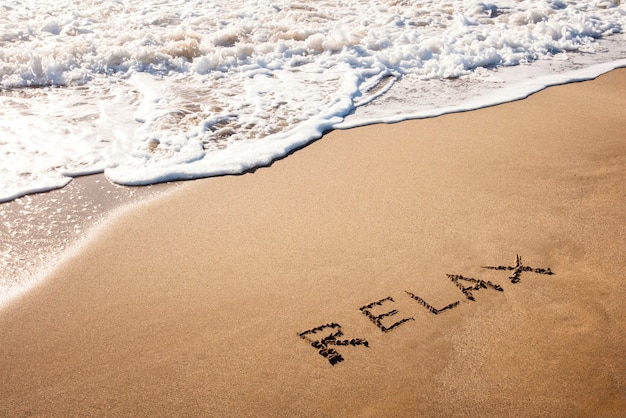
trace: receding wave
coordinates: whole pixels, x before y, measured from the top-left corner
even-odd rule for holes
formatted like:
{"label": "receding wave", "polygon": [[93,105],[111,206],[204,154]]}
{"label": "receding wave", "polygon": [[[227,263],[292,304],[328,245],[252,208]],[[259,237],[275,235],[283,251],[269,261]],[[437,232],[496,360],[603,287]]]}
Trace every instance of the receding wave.
{"label": "receding wave", "polygon": [[[451,111],[524,95],[513,90],[523,84],[527,95],[538,83],[525,83],[538,73],[521,71],[507,80],[503,68],[551,66],[553,72],[561,75],[591,63],[608,62],[623,58],[600,41],[620,38],[616,43],[622,51],[626,8],[617,0],[602,0],[594,2],[530,1],[491,3],[475,1],[358,1],[345,5],[338,2],[264,2],[188,1],[180,4],[162,0],[123,2],[108,0],[59,0],[30,3],[8,0],[0,8],[0,177],[0,203],[33,192],[62,187],[74,176],[103,171],[112,182],[135,185],[240,172],[272,162],[333,128]],[[489,89],[488,102],[477,100]],[[582,56],[593,57],[587,60],[575,61]]]}

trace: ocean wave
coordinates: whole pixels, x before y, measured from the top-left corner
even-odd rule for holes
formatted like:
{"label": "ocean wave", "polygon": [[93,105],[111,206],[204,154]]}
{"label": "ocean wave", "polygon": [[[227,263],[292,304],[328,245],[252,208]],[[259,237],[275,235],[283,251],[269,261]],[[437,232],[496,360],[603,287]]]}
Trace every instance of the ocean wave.
{"label": "ocean wave", "polygon": [[[64,186],[72,176],[104,171],[113,182],[133,185],[234,173],[269,163],[320,136],[325,130],[391,119],[376,104],[402,90],[407,97],[395,119],[462,108],[470,97],[481,97],[486,80],[500,79],[499,69],[545,62],[570,62],[572,54],[593,56],[596,62],[615,60],[598,41],[623,32],[626,10],[618,0],[560,2],[556,1],[449,2],[357,1],[345,6],[334,2],[210,2],[57,0],[26,4],[10,0],[0,7],[0,128],[5,133],[0,143],[0,201],[12,200],[20,195]],[[497,84],[499,91],[525,83],[521,74],[515,82]],[[370,114],[346,122],[345,117],[368,107]],[[577,67],[564,65],[553,71],[564,73]],[[498,101],[513,95],[497,93]]]}

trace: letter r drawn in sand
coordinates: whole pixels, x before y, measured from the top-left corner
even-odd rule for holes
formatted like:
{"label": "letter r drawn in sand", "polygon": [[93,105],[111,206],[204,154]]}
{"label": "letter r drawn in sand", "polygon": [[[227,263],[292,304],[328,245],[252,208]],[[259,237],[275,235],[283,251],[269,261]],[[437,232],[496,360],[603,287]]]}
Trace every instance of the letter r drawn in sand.
{"label": "letter r drawn in sand", "polygon": [[[344,339],[339,339],[344,335],[341,326],[335,322],[323,325],[299,333],[298,335],[312,346],[317,349],[319,354],[328,360],[331,365],[335,365],[344,360],[342,355],[330,346],[353,346],[362,345],[369,348],[368,341],[360,338]],[[326,334],[330,328],[330,334]],[[320,334],[325,336],[320,338]]]}

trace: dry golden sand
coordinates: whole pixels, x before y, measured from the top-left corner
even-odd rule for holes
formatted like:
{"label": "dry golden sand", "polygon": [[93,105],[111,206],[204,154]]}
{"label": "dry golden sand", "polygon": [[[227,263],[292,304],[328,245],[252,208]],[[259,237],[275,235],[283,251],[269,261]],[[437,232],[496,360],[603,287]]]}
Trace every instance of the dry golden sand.
{"label": "dry golden sand", "polygon": [[[625,284],[626,70],[617,70],[594,81],[550,88],[525,100],[486,109],[430,119],[333,132],[290,157],[248,175],[200,180],[115,218],[80,251],[63,262],[47,281],[0,312],[0,415],[227,416],[622,416],[626,415],[626,288]],[[502,292],[488,286],[472,292],[476,301],[469,300],[447,275],[459,275],[500,285]],[[532,268],[552,269],[553,275],[522,271],[517,284],[508,278],[514,271],[486,269],[480,266],[515,266],[517,253]],[[344,334],[324,342],[344,359],[333,366],[312,344],[340,331]],[[435,315],[409,296],[409,291],[437,309],[459,300],[458,306]],[[364,306],[385,328],[405,318],[409,320],[385,333],[359,309]],[[347,346],[333,344],[342,339],[360,339]],[[477,284],[459,280],[462,288]],[[380,316],[396,308],[397,315]]]}

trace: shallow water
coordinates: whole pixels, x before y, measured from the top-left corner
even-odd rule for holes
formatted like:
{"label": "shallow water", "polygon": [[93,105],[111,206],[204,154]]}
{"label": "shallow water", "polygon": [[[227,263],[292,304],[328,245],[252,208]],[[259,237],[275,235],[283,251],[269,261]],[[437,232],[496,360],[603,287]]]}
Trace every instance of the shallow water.
{"label": "shallow water", "polygon": [[124,187],[110,183],[101,174],[77,178],[65,188],[48,193],[27,195],[0,205],[0,302],[0,306],[28,290],[39,282],[58,262],[63,252],[70,249],[82,240],[89,230],[103,221],[115,210],[156,196],[165,191],[174,188],[176,184],[150,186],[139,188]]}

